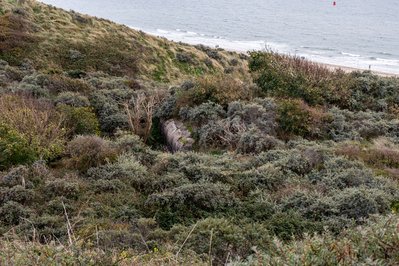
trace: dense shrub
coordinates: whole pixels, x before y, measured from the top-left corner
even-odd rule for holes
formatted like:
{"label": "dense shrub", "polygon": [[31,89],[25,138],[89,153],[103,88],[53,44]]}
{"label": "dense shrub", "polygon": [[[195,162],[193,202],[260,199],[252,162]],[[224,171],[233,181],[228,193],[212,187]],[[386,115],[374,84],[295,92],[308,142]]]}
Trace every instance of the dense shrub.
{"label": "dense shrub", "polygon": [[71,92],[84,94],[88,94],[91,90],[92,89],[86,82],[82,80],[74,79],[64,76],[58,75],[50,75],[46,83],[46,88],[53,94],[57,94],[65,92]]}
{"label": "dense shrub", "polygon": [[100,133],[99,127],[99,123],[95,114],[92,109],[93,108],[87,107],[75,107],[64,105],[62,105],[57,108],[63,115],[65,120],[64,123],[65,127],[70,130],[69,134],[73,136],[74,135],[95,135]]}
{"label": "dense shrub", "polygon": [[255,81],[267,95],[283,97],[287,97],[301,98],[307,102],[313,104],[322,102],[321,95],[326,83],[323,81],[331,75],[329,70],[315,63],[310,62],[298,57],[292,57],[275,53],[275,52],[270,51],[268,52],[251,52],[249,64],[250,69],[254,74]]}
{"label": "dense shrub", "polygon": [[[34,226],[35,230],[35,237],[37,237],[36,241],[38,240],[44,244],[48,239],[52,239],[56,238],[60,240],[65,240],[66,238],[65,233],[67,229],[66,226],[64,217],[59,216],[55,215],[44,214],[44,215],[37,217],[30,218],[31,224],[26,224],[25,227],[30,227]],[[61,213],[63,212],[58,212]]]}
{"label": "dense shrub", "polygon": [[310,233],[319,232],[323,229],[320,223],[310,221],[302,217],[299,213],[289,211],[287,212],[283,212],[274,214],[271,219],[267,223],[267,227],[271,233],[275,235],[280,239],[285,240],[289,240],[295,238],[300,238],[306,233]]}
{"label": "dense shrub", "polygon": [[94,92],[90,97],[90,101],[95,110],[100,123],[101,131],[107,133],[114,133],[118,129],[128,129],[128,118],[124,109],[123,105],[128,102],[133,96],[131,91],[125,90],[113,89],[115,90],[102,90]]}
{"label": "dense shrub", "polygon": [[126,185],[121,181],[117,179],[113,180],[108,180],[98,179],[100,180],[96,180],[93,185],[94,189],[95,192],[99,194],[104,193],[118,193],[122,191],[126,188]]}
{"label": "dense shrub", "polygon": [[[192,233],[185,243],[184,248],[194,250],[197,254],[210,255],[209,260],[218,265],[223,265],[230,257],[234,258],[245,257],[253,253],[253,246],[262,250],[267,249],[271,242],[271,238],[267,229],[264,225],[258,223],[238,225],[226,219],[209,218],[204,220],[200,220],[196,225]],[[188,227],[176,226],[171,230],[179,244],[183,242],[193,227]]]}
{"label": "dense shrub", "polygon": [[1,205],[9,201],[17,202],[18,203],[23,204],[31,202],[32,199],[33,201],[34,196],[34,192],[31,190],[24,187],[20,185],[19,185],[9,188],[0,188],[0,205]]}
{"label": "dense shrub", "polygon": [[87,176],[92,179],[102,180],[111,180],[116,179],[124,181],[138,190],[142,190],[147,191],[151,189],[151,185],[152,179],[150,176],[146,175],[147,171],[146,167],[139,163],[135,157],[131,155],[122,155],[113,163],[109,163],[101,166],[95,167],[90,168],[87,172]]}
{"label": "dense shrub", "polygon": [[140,137],[136,135],[126,132],[120,131],[116,133],[116,137],[117,137],[114,141],[115,144],[120,153],[133,154],[142,164],[147,165],[152,165],[154,162],[154,158],[156,157],[156,153],[151,150],[145,145]]}
{"label": "dense shrub", "polygon": [[10,88],[11,91],[16,93],[23,94],[37,98],[45,97],[49,97],[49,92],[47,89],[40,86],[34,84],[30,84],[22,82],[16,86],[12,88]]}
{"label": "dense shrub", "polygon": [[95,136],[76,136],[72,141],[68,143],[67,147],[66,152],[69,157],[68,161],[68,165],[73,168],[79,170],[83,172],[87,171],[89,168],[98,166],[114,160],[117,154],[117,151],[110,142],[99,137]]}
{"label": "dense shrub", "polygon": [[285,100],[280,103],[278,110],[278,115],[277,120],[284,134],[288,134],[288,135],[292,134],[301,136],[305,136],[309,133],[310,115],[304,107],[304,103],[300,101],[294,100]]}
{"label": "dense shrub", "polygon": [[50,199],[61,196],[67,198],[65,199],[73,198],[71,199],[76,199],[79,195],[80,189],[80,185],[76,181],[65,179],[67,180],[57,179],[55,180],[50,180],[46,182],[43,188],[43,192],[46,197],[46,198]]}
{"label": "dense shrub", "polygon": [[30,146],[27,138],[21,134],[2,123],[0,125],[0,151],[1,155],[0,160],[0,169],[6,169],[14,165],[24,164],[31,163],[37,159],[39,155],[34,147]]}
{"label": "dense shrub", "polygon": [[74,107],[86,107],[90,106],[90,102],[89,102],[88,98],[78,93],[67,91],[69,92],[63,92],[58,95],[55,101],[55,102],[58,106],[58,104],[66,105]]}
{"label": "dense shrub", "polygon": [[175,115],[178,110],[176,110],[176,97],[174,94],[164,98],[166,99],[158,105],[153,116],[160,119],[168,119]]}
{"label": "dense shrub", "polygon": [[43,161],[38,161],[29,166],[20,166],[12,168],[7,172],[0,176],[0,186],[11,187],[9,188],[20,185],[28,189],[31,189],[40,185],[44,183],[44,179],[52,177],[52,175],[48,168]]}
{"label": "dense shrub", "polygon": [[180,53],[176,53],[176,60],[181,63],[183,63],[192,64],[193,62],[192,55],[188,54],[190,53],[178,52]]}
{"label": "dense shrub", "polygon": [[296,56],[282,55],[268,50],[268,52],[254,52],[250,53],[249,67],[253,75],[255,83],[268,95],[279,97],[285,97],[300,98],[309,104],[327,104],[339,106],[340,108],[347,109],[354,111],[364,111],[368,110],[390,112],[396,112],[398,103],[398,92],[399,82],[397,78],[384,77],[378,76],[367,71],[346,73],[342,71],[332,71],[323,66],[301,58]]}
{"label": "dense shrub", "polygon": [[226,76],[220,75],[222,76],[206,76],[198,79],[196,82],[194,87],[188,90],[184,90],[179,92],[177,100],[177,106],[181,107],[186,106],[199,105],[206,102],[211,101],[215,103],[219,104],[223,106],[227,106],[230,102],[238,100],[247,100],[251,98],[253,94],[253,89],[250,85],[246,84],[239,80]]}
{"label": "dense shrub", "polygon": [[222,118],[226,116],[225,112],[221,106],[212,102],[208,102],[192,108],[181,108],[180,111],[180,115],[183,119],[184,120],[188,121],[192,124],[199,125],[204,124],[210,120],[217,120]]}
{"label": "dense shrub", "polygon": [[[63,118],[54,108],[49,102],[36,100],[32,98],[28,98],[12,94],[0,95],[0,120],[9,128],[3,132],[8,132],[18,138],[20,140],[27,146],[23,149],[31,150],[36,154],[36,158],[41,158],[47,160],[51,160],[60,155],[64,147],[65,135],[65,131],[62,127]],[[32,152],[28,153],[30,157]]]}
{"label": "dense shrub", "polygon": [[272,199],[271,199],[269,191],[257,189],[252,191],[247,195],[246,199],[238,203],[238,206],[234,210],[234,214],[237,219],[244,220],[250,220],[248,219],[258,222],[263,222],[271,218],[276,211],[277,211],[278,207]]}
{"label": "dense shrub", "polygon": [[234,263],[237,265],[250,265],[257,264],[260,260],[267,265],[286,264],[317,265],[370,264],[377,264],[382,263],[388,265],[395,265],[398,259],[398,249],[399,243],[397,237],[397,216],[389,216],[387,217],[375,217],[364,226],[348,229],[342,232],[338,237],[330,233],[326,232],[321,235],[306,235],[305,239],[293,241],[289,243],[284,244],[279,241],[274,241],[267,251],[255,254],[240,262]]}
{"label": "dense shrub", "polygon": [[[310,173],[314,169],[323,169],[324,165],[324,157],[323,153],[318,151],[311,148],[308,149],[293,151],[285,158],[276,163],[285,169],[286,169],[299,175],[304,175]],[[320,175],[320,173],[317,174]]]}
{"label": "dense shrub", "polygon": [[226,208],[234,205],[234,198],[230,191],[228,186],[220,184],[204,183],[202,184],[194,184],[184,185],[162,193],[160,194],[153,194],[147,199],[146,204],[154,210],[156,218],[162,228],[170,228],[173,224],[185,222],[204,217],[209,216],[210,213],[217,211],[222,211]]}
{"label": "dense shrub", "polygon": [[248,193],[257,189],[263,190],[264,189],[271,190],[276,190],[281,187],[285,185],[289,177],[288,175],[284,173],[281,169],[271,164],[266,164],[256,169],[247,170],[237,174],[236,176],[241,193]]}
{"label": "dense shrub", "polygon": [[329,134],[331,138],[337,141],[348,140],[357,140],[370,139],[382,136],[390,137],[394,137],[398,136],[399,128],[399,121],[392,116],[381,112],[352,112],[345,110],[340,110],[336,108],[332,108],[330,112],[332,119],[331,123],[328,126]]}
{"label": "dense shrub", "polygon": [[[224,113],[217,115],[208,114],[208,123],[205,123],[204,118],[198,120],[204,124],[197,131],[193,128],[195,135],[198,135],[199,140],[199,144],[203,147],[221,148],[235,150],[241,153],[255,153],[271,149],[277,146],[281,146],[282,143],[273,137],[276,133],[277,126],[275,113],[276,105],[272,99],[256,99],[254,103],[248,103],[236,101],[229,104],[226,118],[222,119],[225,115]],[[197,113],[198,107],[182,109],[183,114],[191,114],[191,112]],[[206,108],[207,112],[212,113],[211,108]],[[208,105],[200,105],[205,108]],[[193,119],[189,121],[199,121]],[[219,114],[222,110],[220,108]]]}
{"label": "dense shrub", "polygon": [[4,205],[0,207],[0,222],[4,225],[10,226],[19,224],[23,218],[28,218],[31,214],[31,210],[16,202],[11,201],[7,201]]}
{"label": "dense shrub", "polygon": [[238,117],[249,127],[255,126],[260,129],[263,133],[271,135],[275,135],[276,131],[276,112],[277,107],[273,99],[266,98],[264,99],[255,99],[254,103],[233,102],[229,104],[228,109],[228,117],[234,119]]}
{"label": "dense shrub", "polygon": [[242,134],[237,144],[237,152],[246,154],[250,154],[261,153],[259,152],[270,150],[283,145],[281,141],[273,137],[274,136],[265,135],[260,130],[250,129]]}
{"label": "dense shrub", "polygon": [[334,199],[337,203],[337,207],[341,215],[354,219],[358,221],[364,218],[368,218],[372,214],[384,214],[388,212],[390,208],[392,199],[390,195],[381,191],[377,190],[371,190],[363,189],[359,190],[351,188],[349,188],[336,195]]}

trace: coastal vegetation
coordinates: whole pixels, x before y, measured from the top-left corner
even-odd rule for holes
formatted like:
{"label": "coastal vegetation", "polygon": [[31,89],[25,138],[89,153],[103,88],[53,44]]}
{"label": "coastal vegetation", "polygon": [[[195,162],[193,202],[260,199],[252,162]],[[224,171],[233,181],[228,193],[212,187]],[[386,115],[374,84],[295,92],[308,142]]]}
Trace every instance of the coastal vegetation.
{"label": "coastal vegetation", "polygon": [[[376,75],[367,71],[350,73],[329,69],[309,61],[268,51],[240,54],[198,45],[192,46],[151,36],[105,20],[63,10],[34,1],[0,0],[0,265],[243,265],[398,265],[399,252],[399,78]],[[170,152],[162,131],[162,123],[171,120],[182,122],[194,141],[190,151]]]}

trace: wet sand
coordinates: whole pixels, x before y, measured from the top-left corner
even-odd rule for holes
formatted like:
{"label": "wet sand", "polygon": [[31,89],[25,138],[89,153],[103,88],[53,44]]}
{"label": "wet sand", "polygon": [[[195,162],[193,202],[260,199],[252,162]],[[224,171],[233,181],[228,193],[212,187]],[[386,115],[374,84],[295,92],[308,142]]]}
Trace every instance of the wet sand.
{"label": "wet sand", "polygon": [[[317,63],[319,64],[328,68],[328,69],[335,70],[340,69],[344,71],[345,72],[362,71],[368,71],[368,69],[364,69],[351,67],[342,66],[338,65],[322,63]],[[381,76],[388,77],[398,77],[399,79],[399,74],[390,73],[378,71],[375,71],[371,69],[370,71],[374,74]]]}

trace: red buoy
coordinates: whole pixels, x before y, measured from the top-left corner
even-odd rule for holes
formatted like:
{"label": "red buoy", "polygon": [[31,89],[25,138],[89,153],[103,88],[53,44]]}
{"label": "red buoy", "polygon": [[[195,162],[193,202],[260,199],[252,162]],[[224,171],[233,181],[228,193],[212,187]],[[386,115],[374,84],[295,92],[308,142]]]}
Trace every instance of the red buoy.
{"label": "red buoy", "polygon": [[333,6],[336,6],[336,1],[334,1],[333,4]]}

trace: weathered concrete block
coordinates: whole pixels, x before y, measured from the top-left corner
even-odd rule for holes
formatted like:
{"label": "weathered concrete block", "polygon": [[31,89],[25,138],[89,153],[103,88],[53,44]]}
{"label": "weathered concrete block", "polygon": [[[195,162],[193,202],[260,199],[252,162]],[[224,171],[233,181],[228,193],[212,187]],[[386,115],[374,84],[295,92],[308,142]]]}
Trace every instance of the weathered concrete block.
{"label": "weathered concrete block", "polygon": [[191,133],[187,129],[182,122],[171,119],[161,123],[162,132],[166,140],[167,145],[169,150],[172,152],[184,151],[188,151],[192,149],[192,146],[195,140],[191,137]]}

